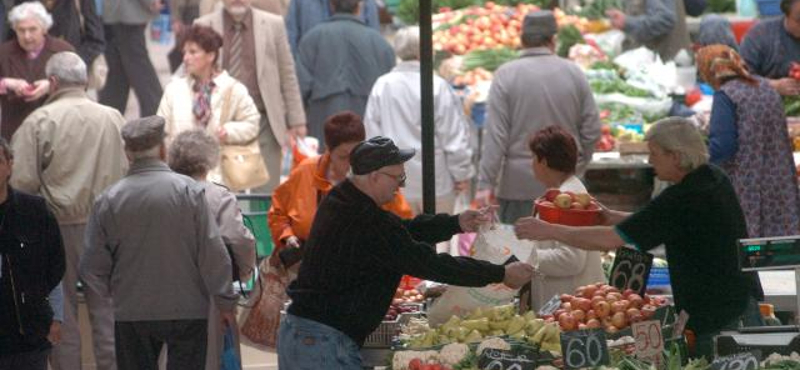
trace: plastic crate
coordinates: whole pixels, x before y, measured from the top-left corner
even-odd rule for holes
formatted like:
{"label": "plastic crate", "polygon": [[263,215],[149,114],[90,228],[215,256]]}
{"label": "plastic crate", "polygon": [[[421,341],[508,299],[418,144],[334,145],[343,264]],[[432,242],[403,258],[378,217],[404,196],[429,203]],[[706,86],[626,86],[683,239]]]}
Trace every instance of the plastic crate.
{"label": "plastic crate", "polygon": [[366,347],[391,347],[392,342],[396,336],[400,333],[402,326],[403,326],[409,323],[411,318],[418,318],[422,316],[422,312],[411,312],[398,315],[397,319],[393,321],[383,321],[374,332],[369,335],[366,339],[363,346]]}
{"label": "plastic crate", "polygon": [[762,17],[766,17],[777,16],[782,14],[780,7],[780,0],[756,0],[757,5],[759,13]]}
{"label": "plastic crate", "polygon": [[714,339],[716,355],[719,357],[755,350],[760,350],[763,358],[773,353],[787,356],[794,352],[800,352],[800,333],[795,332],[791,333],[784,333],[787,335],[797,334],[787,345],[777,345],[773,343],[768,343],[772,340],[765,339],[756,341],[751,339],[750,344],[742,344],[733,337],[739,333],[723,332]]}
{"label": "plastic crate", "polygon": [[272,252],[274,245],[267,221],[267,215],[268,211],[271,206],[271,196],[264,194],[237,194],[237,199],[243,212],[243,220],[245,225],[253,234],[256,240],[256,252],[259,259],[269,256]]}

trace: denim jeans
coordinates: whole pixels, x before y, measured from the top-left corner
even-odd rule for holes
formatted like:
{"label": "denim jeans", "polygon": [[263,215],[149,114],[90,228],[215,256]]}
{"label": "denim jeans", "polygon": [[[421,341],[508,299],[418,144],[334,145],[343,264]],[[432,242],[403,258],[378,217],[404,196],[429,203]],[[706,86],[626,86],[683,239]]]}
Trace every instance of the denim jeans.
{"label": "denim jeans", "polygon": [[714,348],[714,338],[722,331],[734,331],[741,327],[760,326],[764,326],[764,321],[760,313],[758,302],[755,298],[750,297],[744,313],[731,322],[722,327],[719,331],[698,335],[696,336],[695,353],[694,357],[699,357],[703,356],[710,361],[714,358],[715,349]]}
{"label": "denim jeans", "polygon": [[279,331],[277,347],[278,357],[278,364],[280,369],[304,370],[362,370],[362,361],[358,345],[344,333],[318,322],[287,314],[282,320]]}

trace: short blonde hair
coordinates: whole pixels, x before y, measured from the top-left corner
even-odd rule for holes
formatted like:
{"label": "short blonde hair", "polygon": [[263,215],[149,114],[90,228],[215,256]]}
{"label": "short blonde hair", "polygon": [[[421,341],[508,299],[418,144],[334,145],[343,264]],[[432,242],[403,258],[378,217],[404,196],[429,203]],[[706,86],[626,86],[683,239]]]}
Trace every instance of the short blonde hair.
{"label": "short blonde hair", "polygon": [[691,121],[685,118],[677,117],[669,117],[657,121],[648,131],[645,137],[645,140],[654,144],[668,152],[677,153],[680,157],[680,166],[682,170],[689,172],[707,163],[709,155],[705,141],[697,128]]}
{"label": "short blonde hair", "polygon": [[10,23],[12,29],[16,24],[16,23],[26,19],[32,18],[32,17],[39,21],[39,22],[46,32],[48,30],[53,26],[53,21],[52,17],[41,2],[37,1],[32,1],[30,2],[25,2],[12,8],[8,16],[9,23]]}

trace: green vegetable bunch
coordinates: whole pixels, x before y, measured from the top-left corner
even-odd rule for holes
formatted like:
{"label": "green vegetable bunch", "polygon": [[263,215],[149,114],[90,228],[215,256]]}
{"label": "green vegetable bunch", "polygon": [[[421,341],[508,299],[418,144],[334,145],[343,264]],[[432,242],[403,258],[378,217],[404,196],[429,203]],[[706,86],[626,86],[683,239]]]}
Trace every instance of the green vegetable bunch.
{"label": "green vegetable bunch", "polygon": [[620,93],[627,96],[634,97],[642,97],[640,98],[652,97],[651,93],[645,90],[635,87],[620,79],[616,79],[614,80],[594,80],[590,81],[590,86],[593,92],[600,94],[607,94]]}
{"label": "green vegetable bunch", "polygon": [[576,44],[585,44],[585,41],[583,37],[578,28],[573,25],[569,25],[559,29],[557,36],[558,42],[557,55],[563,57],[567,57],[569,52],[570,48]]}
{"label": "green vegetable bunch", "polygon": [[605,12],[610,9],[622,9],[623,5],[621,0],[588,0],[583,2],[583,6],[578,11],[570,11],[571,14],[586,18],[592,20],[606,18]]}
{"label": "green vegetable bunch", "polygon": [[785,114],[787,117],[791,117],[800,116],[800,96],[784,96],[783,101]]}
{"label": "green vegetable bunch", "polygon": [[491,72],[493,72],[503,64],[509,61],[517,59],[519,56],[519,52],[509,48],[497,48],[499,49],[479,50],[475,50],[465,55],[463,61],[463,71],[469,71],[481,67]]}

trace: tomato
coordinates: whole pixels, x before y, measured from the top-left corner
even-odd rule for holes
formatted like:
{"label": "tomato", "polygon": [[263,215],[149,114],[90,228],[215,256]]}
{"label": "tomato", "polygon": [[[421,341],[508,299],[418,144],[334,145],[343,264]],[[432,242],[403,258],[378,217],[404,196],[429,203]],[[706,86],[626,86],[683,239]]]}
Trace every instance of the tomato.
{"label": "tomato", "polygon": [[427,365],[423,365],[421,360],[417,358],[410,360],[409,365],[409,367],[408,365],[409,370],[424,370],[424,368]]}

